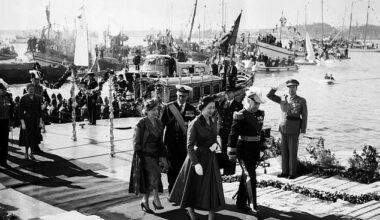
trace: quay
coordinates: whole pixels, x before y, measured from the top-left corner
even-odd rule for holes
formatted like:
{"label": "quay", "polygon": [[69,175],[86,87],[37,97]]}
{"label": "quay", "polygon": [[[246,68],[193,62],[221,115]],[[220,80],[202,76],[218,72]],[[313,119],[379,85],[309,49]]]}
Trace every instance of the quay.
{"label": "quay", "polygon": [[[71,140],[72,130],[72,124],[54,124],[46,126],[46,131],[43,135],[43,142],[40,146],[44,153],[35,156],[37,161],[24,160],[24,148],[17,145],[19,130],[15,129],[10,136],[8,163],[12,168],[0,168],[0,213],[11,213],[23,219],[60,220],[58,219],[87,220],[156,219],[186,219],[185,211],[171,205],[167,200],[167,176],[163,175],[164,194],[159,195],[165,209],[156,211],[152,214],[144,214],[141,210],[139,205],[141,198],[133,194],[128,194],[128,188],[133,150],[132,142],[133,128],[138,118],[114,119],[114,135],[115,153],[114,157],[110,157],[110,129],[108,120],[99,120],[95,126],[85,124],[82,129],[77,123],[77,141]],[[232,198],[238,187],[238,182],[223,183],[226,200],[226,209],[216,213],[216,218],[221,220],[258,219],[380,219],[380,201],[372,201],[358,205],[339,200],[335,203],[305,196],[294,192],[270,187],[258,188],[258,201],[260,214],[254,215],[247,214],[235,208],[235,202]],[[336,191],[357,194],[372,192],[380,192],[380,183],[364,184],[353,182],[337,177],[327,177],[301,176],[293,180],[278,179],[276,175],[280,172],[280,166],[276,157],[267,161],[271,164],[265,175],[262,166],[257,169],[258,180],[278,180],[301,186],[332,192]],[[197,211],[201,219],[207,219],[207,212]],[[238,175],[241,170],[237,169]]]}

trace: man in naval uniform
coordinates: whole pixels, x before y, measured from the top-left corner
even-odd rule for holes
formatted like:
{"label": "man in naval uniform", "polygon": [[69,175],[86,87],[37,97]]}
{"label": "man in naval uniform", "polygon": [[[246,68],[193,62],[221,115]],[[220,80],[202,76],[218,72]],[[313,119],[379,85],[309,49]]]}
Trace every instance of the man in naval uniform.
{"label": "man in naval uniform", "polygon": [[[243,172],[240,181],[239,188],[237,194],[236,206],[240,209],[252,212],[257,214],[256,183],[256,167],[260,159],[260,151],[264,150],[265,137],[262,128],[265,114],[263,110],[259,110],[260,104],[264,102],[262,96],[261,90],[254,87],[250,87],[243,101],[243,109],[234,113],[231,130],[228,141],[228,155],[231,161],[238,159]],[[250,181],[247,180],[249,176]]]}
{"label": "man in naval uniform", "polygon": [[[227,86],[225,94],[226,99],[217,104],[217,108],[219,116],[220,124],[219,137],[220,135],[221,141],[221,147],[222,153],[227,155],[227,146],[229,134],[230,134],[233,117],[234,112],[240,111],[243,107],[241,103],[236,101],[234,98],[235,98],[234,93],[235,88],[231,87],[232,86]],[[224,170],[223,175],[231,175],[235,174],[235,170],[236,164],[235,162],[230,162],[229,164],[224,167]]]}
{"label": "man in naval uniform", "polygon": [[278,89],[284,85],[282,84],[272,88],[267,95],[268,98],[273,101],[280,104],[280,106],[282,113],[282,118],[281,122],[279,126],[279,130],[281,134],[281,142],[282,164],[282,173],[277,176],[280,177],[289,177],[289,179],[293,179],[297,177],[297,160],[298,144],[299,138],[302,138],[306,131],[308,115],[306,100],[296,94],[299,83],[296,79],[291,79],[286,82],[286,85],[288,88],[289,95],[287,95],[282,98],[276,95],[275,94]]}
{"label": "man in naval uniform", "polygon": [[169,186],[168,185],[169,194],[173,187],[176,180],[178,174],[187,155],[186,141],[187,141],[186,134],[187,136],[187,127],[188,123],[194,119],[196,115],[196,109],[186,101],[192,88],[184,85],[176,85],[177,93],[177,100],[169,103],[164,106],[161,118],[161,120],[165,126],[164,143],[167,149],[169,165],[169,169],[167,174]]}

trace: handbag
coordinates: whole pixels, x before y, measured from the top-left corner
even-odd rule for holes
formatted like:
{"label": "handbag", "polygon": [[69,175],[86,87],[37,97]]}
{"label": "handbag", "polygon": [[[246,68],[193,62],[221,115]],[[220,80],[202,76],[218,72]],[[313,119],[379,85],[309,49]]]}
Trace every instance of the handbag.
{"label": "handbag", "polygon": [[215,152],[216,152],[216,156],[219,167],[219,168],[224,169],[228,167],[229,167],[230,162],[227,154],[226,154],[221,151],[221,147],[218,142],[217,144],[218,146]]}

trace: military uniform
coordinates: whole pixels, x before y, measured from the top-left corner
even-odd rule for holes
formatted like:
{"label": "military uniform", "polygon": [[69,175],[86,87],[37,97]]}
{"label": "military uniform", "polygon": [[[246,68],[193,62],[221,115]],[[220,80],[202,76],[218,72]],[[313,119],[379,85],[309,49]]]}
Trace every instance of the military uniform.
{"label": "military uniform", "polygon": [[[282,118],[281,122],[279,126],[279,130],[281,134],[282,170],[282,176],[286,176],[289,175],[293,177],[297,176],[297,160],[298,142],[299,134],[306,132],[308,114],[306,100],[298,95],[292,96],[286,96],[282,98],[276,95],[275,96],[276,89],[271,89],[267,96],[270,99],[275,102],[280,104],[280,106],[282,113]],[[298,82],[296,84],[298,87]]]}
{"label": "military uniform", "polygon": [[167,175],[168,175],[168,181],[169,185],[168,188],[170,193],[173,187],[176,180],[178,174],[187,155],[187,150],[186,146],[187,138],[187,134],[184,134],[179,124],[171,110],[169,109],[169,105],[173,105],[177,108],[185,122],[185,126],[187,127],[187,124],[195,118],[196,114],[196,108],[186,102],[181,110],[181,108],[177,100],[168,104],[164,106],[162,115],[161,120],[166,128],[164,138],[164,143],[167,149],[168,156],[168,160],[170,165]]}
{"label": "military uniform", "polygon": [[[230,101],[226,99],[219,103],[217,107],[220,121],[220,126],[219,135],[221,139],[221,147],[222,153],[227,154],[227,147],[229,134],[230,134],[233,117],[234,112],[240,111],[243,107],[242,104],[234,100]],[[235,173],[236,162],[231,162],[228,166],[224,168],[224,175],[231,175]]]}
{"label": "military uniform", "polygon": [[236,203],[238,207],[245,207],[250,202],[252,203],[254,208],[257,209],[256,192],[256,173],[255,169],[260,158],[260,151],[265,141],[264,133],[262,130],[264,118],[264,111],[258,110],[255,112],[251,112],[245,109],[243,109],[234,113],[234,117],[228,142],[228,148],[229,156],[236,155],[240,164],[245,166],[241,168],[247,171],[251,180],[251,184],[253,197],[253,201],[249,201],[249,198],[247,194],[246,183],[245,184],[246,179],[243,173],[239,186]]}
{"label": "military uniform", "polygon": [[11,126],[13,119],[13,109],[14,107],[11,96],[9,93],[5,93],[4,95],[0,95],[0,166],[7,166],[8,145],[9,137],[9,127]]}
{"label": "military uniform", "polygon": [[95,91],[91,91],[91,90],[95,89],[98,85],[97,81],[94,79],[89,79],[86,85],[86,89],[89,90],[90,90],[88,94],[87,95],[87,104],[89,120],[89,123],[93,125],[96,125],[96,113],[97,109],[96,108],[96,104],[98,97],[97,93]]}

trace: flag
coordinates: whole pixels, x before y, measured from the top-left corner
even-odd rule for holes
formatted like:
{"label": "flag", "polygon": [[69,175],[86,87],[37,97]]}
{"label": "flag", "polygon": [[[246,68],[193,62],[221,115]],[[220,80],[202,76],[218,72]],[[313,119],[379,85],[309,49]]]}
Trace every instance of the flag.
{"label": "flag", "polygon": [[287,20],[283,15],[283,10],[282,13],[280,20],[281,24],[281,27],[284,27],[286,24]]}
{"label": "flag", "polygon": [[241,12],[235,21],[233,28],[232,26],[231,35],[229,40],[229,44],[231,45],[235,45],[237,37],[237,35],[240,23],[241,17],[242,12]]}

